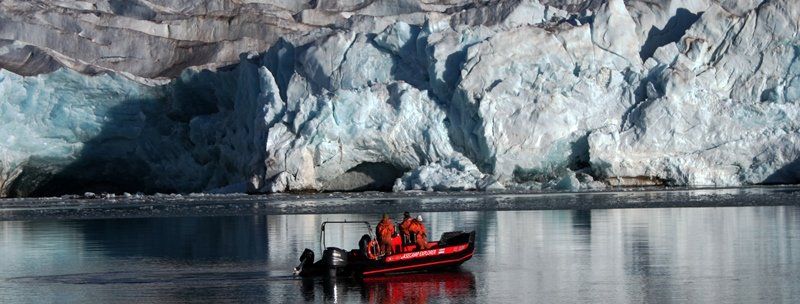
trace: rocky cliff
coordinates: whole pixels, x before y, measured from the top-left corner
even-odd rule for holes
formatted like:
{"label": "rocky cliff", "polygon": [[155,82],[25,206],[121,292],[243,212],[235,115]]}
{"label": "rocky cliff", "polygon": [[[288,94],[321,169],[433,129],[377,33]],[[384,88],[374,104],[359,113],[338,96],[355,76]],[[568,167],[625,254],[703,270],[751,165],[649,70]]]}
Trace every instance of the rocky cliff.
{"label": "rocky cliff", "polygon": [[731,186],[766,183],[797,183],[800,179],[800,4],[792,0],[539,1],[403,0],[326,0],[310,1],[266,0],[89,0],[83,1],[5,0],[0,5],[0,196],[47,195],[87,191],[139,192],[355,190],[589,189],[621,185]]}

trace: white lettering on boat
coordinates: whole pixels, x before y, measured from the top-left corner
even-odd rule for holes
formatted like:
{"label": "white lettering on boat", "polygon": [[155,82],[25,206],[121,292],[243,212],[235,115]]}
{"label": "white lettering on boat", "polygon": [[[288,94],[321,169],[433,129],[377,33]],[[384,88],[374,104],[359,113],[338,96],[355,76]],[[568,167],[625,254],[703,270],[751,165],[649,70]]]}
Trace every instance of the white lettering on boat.
{"label": "white lettering on boat", "polygon": [[393,255],[386,258],[386,262],[393,262],[406,260],[425,257],[435,256],[439,255],[450,254],[462,251],[466,249],[468,245],[464,244],[462,245],[454,246],[436,249],[426,250]]}

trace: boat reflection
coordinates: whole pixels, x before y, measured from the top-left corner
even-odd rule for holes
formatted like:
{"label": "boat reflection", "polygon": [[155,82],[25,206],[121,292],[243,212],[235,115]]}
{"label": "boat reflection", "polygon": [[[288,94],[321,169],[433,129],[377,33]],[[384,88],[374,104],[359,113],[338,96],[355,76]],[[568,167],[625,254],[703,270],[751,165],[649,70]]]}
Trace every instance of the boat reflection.
{"label": "boat reflection", "polygon": [[435,299],[452,298],[456,299],[471,298],[475,296],[475,277],[471,272],[463,271],[456,271],[452,272],[424,273],[368,278],[363,281],[363,293],[365,300],[371,303],[427,303]]}
{"label": "boat reflection", "polygon": [[325,301],[338,302],[347,302],[355,297],[360,297],[360,300],[370,303],[418,303],[439,302],[446,299],[456,299],[473,298],[476,294],[475,276],[470,272],[462,270],[453,270],[453,271],[407,274],[365,278],[361,280],[346,278],[302,278],[302,292],[304,300],[313,301],[321,295]]}

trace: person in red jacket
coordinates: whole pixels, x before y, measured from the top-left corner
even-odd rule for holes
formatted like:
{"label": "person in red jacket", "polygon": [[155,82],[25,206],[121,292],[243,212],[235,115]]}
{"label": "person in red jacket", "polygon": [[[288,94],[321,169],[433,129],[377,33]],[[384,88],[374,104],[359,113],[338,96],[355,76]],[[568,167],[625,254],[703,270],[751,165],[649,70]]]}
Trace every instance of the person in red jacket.
{"label": "person in red jacket", "polygon": [[378,224],[376,228],[376,236],[378,240],[378,243],[383,254],[392,254],[393,252],[392,239],[395,233],[395,223],[391,220],[387,214],[383,214],[382,220]]}
{"label": "person in red jacket", "polygon": [[409,227],[411,223],[412,219],[409,212],[404,212],[403,215],[403,219],[399,225],[399,229],[402,240],[402,244],[403,246],[414,243],[414,240],[411,239],[411,236],[408,230]]}
{"label": "person in red jacket", "polygon": [[418,215],[415,219],[409,217],[409,221],[404,220],[401,224],[401,232],[406,236],[410,238],[412,242],[416,244],[418,250],[422,250],[430,248],[428,243],[426,230],[424,225],[422,221],[422,217]]}

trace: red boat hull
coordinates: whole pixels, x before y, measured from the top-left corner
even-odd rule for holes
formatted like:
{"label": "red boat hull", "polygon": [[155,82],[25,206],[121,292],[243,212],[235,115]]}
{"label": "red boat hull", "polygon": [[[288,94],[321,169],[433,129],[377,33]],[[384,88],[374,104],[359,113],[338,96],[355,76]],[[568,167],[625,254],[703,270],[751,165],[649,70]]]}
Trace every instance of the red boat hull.
{"label": "red boat hull", "polygon": [[397,253],[386,256],[376,260],[354,257],[351,261],[348,267],[354,274],[365,277],[397,273],[434,270],[438,269],[458,266],[471,258],[474,253],[474,242],[475,234],[474,231],[469,233],[463,233],[453,237],[444,245],[442,241],[428,243],[433,247],[426,250]]}
{"label": "red boat hull", "polygon": [[315,255],[311,250],[306,249],[300,259],[302,263],[295,270],[300,276],[335,275],[350,275],[358,277],[368,277],[399,273],[428,271],[458,266],[473,257],[475,246],[475,231],[467,233],[463,232],[450,232],[444,233],[439,241],[428,243],[431,248],[424,250],[413,250],[414,246],[406,246],[405,251],[380,257],[376,259],[370,259],[362,249],[354,249],[348,252],[338,248],[327,248],[323,253],[322,259],[312,264]]}

